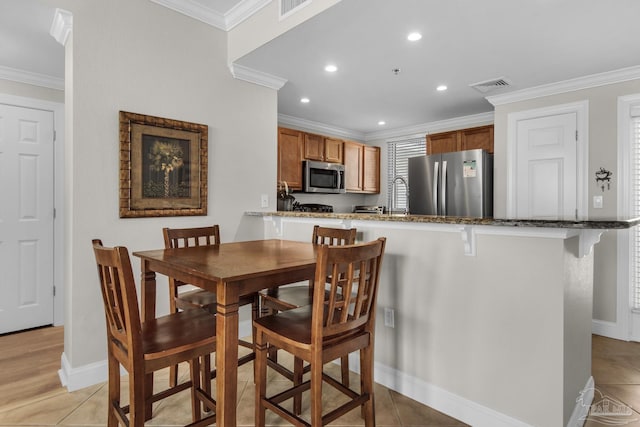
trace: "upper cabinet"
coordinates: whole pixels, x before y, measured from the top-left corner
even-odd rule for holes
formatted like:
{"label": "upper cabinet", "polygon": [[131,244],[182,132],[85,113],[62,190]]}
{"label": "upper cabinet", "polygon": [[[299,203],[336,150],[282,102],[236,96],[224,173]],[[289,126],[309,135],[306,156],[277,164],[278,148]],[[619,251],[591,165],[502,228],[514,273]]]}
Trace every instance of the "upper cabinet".
{"label": "upper cabinet", "polygon": [[435,154],[456,151],[460,151],[474,149],[483,149],[493,154],[494,129],[493,125],[483,126],[453,131],[427,135],[427,154]]}
{"label": "upper cabinet", "polygon": [[346,192],[371,193],[380,193],[380,147],[367,145],[350,141],[344,141],[345,186]]}
{"label": "upper cabinet", "polygon": [[302,132],[285,128],[278,128],[277,177],[278,182],[286,181],[290,190],[302,190],[302,159],[304,139]]}
{"label": "upper cabinet", "polygon": [[338,139],[308,133],[304,133],[304,159],[322,161],[336,163],[343,163],[343,141]]}
{"label": "upper cabinet", "polygon": [[286,128],[278,128],[278,182],[286,181],[290,190],[302,190],[302,160],[313,160],[345,164],[345,188],[347,192],[364,193],[380,193],[380,147],[313,134]]}

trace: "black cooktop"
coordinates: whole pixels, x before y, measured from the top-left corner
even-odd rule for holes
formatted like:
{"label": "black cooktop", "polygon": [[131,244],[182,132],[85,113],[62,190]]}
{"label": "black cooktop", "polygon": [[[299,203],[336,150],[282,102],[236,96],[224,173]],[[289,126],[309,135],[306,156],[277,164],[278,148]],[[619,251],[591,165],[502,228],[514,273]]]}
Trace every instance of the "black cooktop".
{"label": "black cooktop", "polygon": [[294,211],[311,212],[321,212],[332,213],[334,208],[330,205],[318,204],[298,204],[294,206]]}

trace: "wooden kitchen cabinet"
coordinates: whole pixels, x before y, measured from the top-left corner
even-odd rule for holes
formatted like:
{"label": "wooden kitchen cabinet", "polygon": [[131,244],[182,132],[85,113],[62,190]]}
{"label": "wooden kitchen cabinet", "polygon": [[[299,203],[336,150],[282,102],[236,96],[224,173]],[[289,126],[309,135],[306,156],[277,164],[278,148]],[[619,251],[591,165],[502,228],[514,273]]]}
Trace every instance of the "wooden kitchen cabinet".
{"label": "wooden kitchen cabinet", "polygon": [[375,146],[371,146],[351,141],[344,141],[345,188],[347,192],[376,193],[380,193],[380,148]]}
{"label": "wooden kitchen cabinet", "polygon": [[325,144],[323,136],[314,134],[304,133],[304,159],[320,161],[324,161],[324,150]]}
{"label": "wooden kitchen cabinet", "polygon": [[494,130],[493,125],[485,126],[459,130],[460,140],[460,150],[483,149],[493,154]]}
{"label": "wooden kitchen cabinet", "polygon": [[493,154],[494,130],[493,125],[484,126],[464,129],[427,135],[427,154],[435,154],[456,151],[460,151],[474,149],[483,149]]}
{"label": "wooden kitchen cabinet", "polygon": [[302,159],[304,138],[303,137],[303,132],[285,128],[278,128],[277,179],[279,183],[285,181],[291,190],[302,190]]}
{"label": "wooden kitchen cabinet", "polygon": [[362,171],[363,167],[362,164],[363,160],[362,151],[362,144],[357,143],[350,141],[344,141],[344,155],[345,177],[345,191],[362,191],[363,186],[362,177]]}
{"label": "wooden kitchen cabinet", "polygon": [[343,149],[344,143],[342,140],[328,137],[324,137],[324,161],[335,163],[343,163]]}
{"label": "wooden kitchen cabinet", "polygon": [[343,163],[343,141],[338,139],[308,133],[304,133],[304,159],[337,163]]}
{"label": "wooden kitchen cabinet", "polygon": [[370,193],[380,193],[380,147],[374,146],[363,146],[363,191]]}

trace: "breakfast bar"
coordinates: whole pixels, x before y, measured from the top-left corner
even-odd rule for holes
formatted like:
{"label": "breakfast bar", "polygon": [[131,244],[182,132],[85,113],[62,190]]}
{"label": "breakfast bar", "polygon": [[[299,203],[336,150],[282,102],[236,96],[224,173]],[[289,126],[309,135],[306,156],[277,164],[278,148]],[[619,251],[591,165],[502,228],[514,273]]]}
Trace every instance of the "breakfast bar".
{"label": "breakfast bar", "polygon": [[[591,373],[591,329],[593,290],[593,247],[607,230],[625,229],[640,224],[639,218],[573,221],[490,219],[410,215],[284,212],[247,212],[243,221],[263,228],[264,237],[306,241],[314,224],[358,229],[357,241],[368,241],[384,235],[388,243],[379,293],[376,333],[375,376],[377,382],[472,425],[511,426],[571,426],[585,416],[593,399],[594,385]],[[349,365],[357,371],[358,361],[354,359]]]}

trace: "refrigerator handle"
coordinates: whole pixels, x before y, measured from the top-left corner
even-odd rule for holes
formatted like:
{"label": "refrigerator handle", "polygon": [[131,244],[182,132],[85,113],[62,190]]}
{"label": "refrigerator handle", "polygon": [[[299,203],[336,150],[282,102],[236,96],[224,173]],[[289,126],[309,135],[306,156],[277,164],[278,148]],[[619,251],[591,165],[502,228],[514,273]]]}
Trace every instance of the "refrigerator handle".
{"label": "refrigerator handle", "polygon": [[434,166],[433,187],[432,195],[433,199],[433,205],[435,212],[436,216],[437,215],[439,214],[438,193],[438,188],[439,166],[439,162],[436,161]]}
{"label": "refrigerator handle", "polygon": [[441,188],[441,214],[447,216],[447,196],[446,192],[447,184],[447,161],[443,161],[442,164]]}

